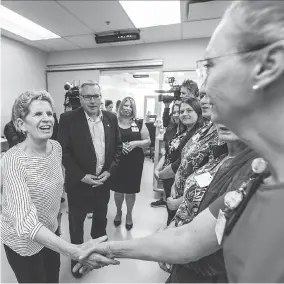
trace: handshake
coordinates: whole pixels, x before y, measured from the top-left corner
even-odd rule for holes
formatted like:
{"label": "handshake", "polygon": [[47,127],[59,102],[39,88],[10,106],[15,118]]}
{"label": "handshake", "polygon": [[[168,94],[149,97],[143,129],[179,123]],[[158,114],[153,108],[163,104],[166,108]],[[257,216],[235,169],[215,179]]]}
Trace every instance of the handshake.
{"label": "handshake", "polygon": [[119,265],[120,263],[119,261],[115,260],[112,254],[109,246],[109,242],[107,242],[107,236],[105,236],[95,239],[91,239],[91,240],[80,245],[77,245],[77,249],[75,254],[72,258],[79,262],[74,266],[73,271],[74,273],[78,272],[82,274],[86,274],[94,269],[98,269],[110,265]]}

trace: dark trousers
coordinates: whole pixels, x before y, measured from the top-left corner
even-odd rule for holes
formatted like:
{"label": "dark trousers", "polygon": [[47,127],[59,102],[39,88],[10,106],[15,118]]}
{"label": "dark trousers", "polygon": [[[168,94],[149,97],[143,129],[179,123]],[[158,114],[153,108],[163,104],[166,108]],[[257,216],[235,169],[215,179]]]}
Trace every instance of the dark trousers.
{"label": "dark trousers", "polygon": [[204,276],[197,273],[193,270],[184,266],[180,265],[173,265],[172,267],[172,271],[170,276],[167,280],[166,283],[228,283],[228,280],[226,274],[224,274],[213,276]]}
{"label": "dark trousers", "polygon": [[59,283],[60,259],[60,254],[49,249],[45,247],[38,253],[34,255],[30,256],[22,256],[12,250],[8,246],[4,245],[5,252],[9,263],[14,272],[18,282],[21,283]]}
{"label": "dark trousers", "polygon": [[[76,207],[76,200],[72,202],[72,206],[69,206],[68,213],[69,211],[69,227],[70,237],[71,243],[76,244],[82,244],[84,241],[84,223],[87,213],[93,212],[91,232],[91,237],[94,239],[106,235],[107,217],[108,204],[110,197],[110,190],[105,187],[101,187],[99,188],[94,188],[93,193],[89,197],[88,204],[92,204],[92,207],[79,204],[78,203]],[[68,198],[74,198],[74,196],[71,197],[72,193],[68,193]]]}
{"label": "dark trousers", "polygon": [[[163,184],[166,197],[166,200],[169,196],[170,198],[171,192],[171,188],[174,182],[174,179],[165,179],[167,180],[163,180]],[[170,224],[176,213],[176,211],[174,211],[170,210],[167,206],[168,217],[167,222],[167,227]]]}

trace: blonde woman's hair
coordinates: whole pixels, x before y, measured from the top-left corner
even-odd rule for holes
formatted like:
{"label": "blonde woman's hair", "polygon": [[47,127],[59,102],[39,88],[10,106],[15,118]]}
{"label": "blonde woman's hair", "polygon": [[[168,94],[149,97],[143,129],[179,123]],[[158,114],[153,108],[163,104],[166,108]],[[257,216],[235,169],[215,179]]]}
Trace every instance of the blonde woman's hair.
{"label": "blonde woman's hair", "polygon": [[132,109],[132,114],[131,119],[136,119],[137,115],[137,112],[135,100],[131,97],[127,97],[123,98],[118,109],[118,118],[120,121],[121,117],[121,111],[126,102],[129,101],[131,105]]}

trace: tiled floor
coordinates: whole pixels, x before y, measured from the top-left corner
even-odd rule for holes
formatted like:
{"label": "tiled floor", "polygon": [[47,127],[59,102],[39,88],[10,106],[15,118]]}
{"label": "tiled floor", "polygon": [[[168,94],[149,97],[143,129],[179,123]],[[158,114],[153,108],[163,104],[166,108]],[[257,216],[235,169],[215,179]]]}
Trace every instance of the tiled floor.
{"label": "tiled floor", "polygon": [[[159,197],[153,191],[152,181],[153,173],[153,164],[149,159],[145,159],[144,168],[141,185],[141,191],[137,196],[133,214],[133,219],[134,225],[132,230],[128,232],[125,228],[125,219],[126,207],[124,203],[123,208],[123,214],[122,225],[116,229],[113,225],[113,221],[116,211],[112,193],[109,204],[107,233],[110,240],[119,240],[137,238],[146,236],[156,231],[166,223],[166,208],[154,208],[150,207],[150,202]],[[168,276],[168,274],[160,269],[157,263],[135,260],[121,259],[121,264],[118,266],[113,266],[105,267],[99,270],[94,270],[80,279],[75,279],[70,272],[70,261],[67,257],[61,256],[61,260],[60,283],[126,283],[130,282],[143,283],[148,283],[153,282],[160,283],[164,283]],[[2,245],[1,248],[1,283],[10,283],[17,281],[8,263]],[[63,238],[69,241],[68,220],[65,213],[62,220]],[[85,224],[85,240],[90,239],[90,233],[91,219],[86,219]]]}

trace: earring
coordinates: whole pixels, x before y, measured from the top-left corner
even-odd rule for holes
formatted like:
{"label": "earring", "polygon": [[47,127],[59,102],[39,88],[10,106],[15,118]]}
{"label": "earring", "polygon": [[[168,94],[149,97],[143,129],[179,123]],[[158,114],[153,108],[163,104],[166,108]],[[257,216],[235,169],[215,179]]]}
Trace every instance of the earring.
{"label": "earring", "polygon": [[255,90],[259,89],[259,85],[255,85],[251,88],[253,88],[253,90]]}

